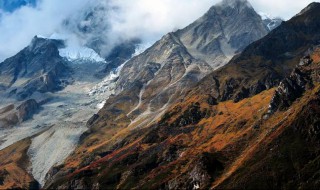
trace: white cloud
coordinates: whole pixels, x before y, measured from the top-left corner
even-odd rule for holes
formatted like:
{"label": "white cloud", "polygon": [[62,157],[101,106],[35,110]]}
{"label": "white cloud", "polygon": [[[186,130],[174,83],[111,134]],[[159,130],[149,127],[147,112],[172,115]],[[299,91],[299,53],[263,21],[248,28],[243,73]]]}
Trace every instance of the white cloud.
{"label": "white cloud", "polygon": [[[41,0],[36,8],[24,7],[12,13],[3,13],[0,22],[0,61],[15,54],[29,43],[34,35],[39,35],[48,36],[56,32],[61,33],[66,32],[62,26],[63,21],[72,15],[75,19],[79,13],[87,8],[89,4],[101,2],[113,7],[117,7],[117,9],[109,9],[105,15],[102,15],[104,23],[98,24],[109,26],[109,30],[102,30],[101,35],[107,40],[109,49],[115,44],[124,39],[135,37],[142,37],[144,41],[152,42],[158,39],[163,35],[178,28],[182,28],[190,23],[205,13],[212,5],[216,4],[220,0],[133,0],[102,0],[98,1],[90,0]],[[256,10],[287,19],[293,16],[312,1],[309,0],[300,0],[293,3],[292,0],[249,0]],[[89,36],[83,36],[84,39]]]}
{"label": "white cloud", "polygon": [[0,21],[0,59],[7,58],[5,57],[11,56],[16,53],[28,44],[35,35],[40,34],[46,36],[51,34],[55,31],[59,29],[64,19],[74,12],[79,10],[84,7],[89,0],[82,0],[80,3],[79,0],[42,0],[36,8],[28,7],[23,7],[19,9],[12,13],[3,13],[2,17]]}
{"label": "white cloud", "polygon": [[279,16],[284,19],[287,20],[291,18],[298,13],[304,8],[308,5],[313,2],[319,2],[319,0],[249,0],[257,12],[264,12],[272,15],[273,16]]}

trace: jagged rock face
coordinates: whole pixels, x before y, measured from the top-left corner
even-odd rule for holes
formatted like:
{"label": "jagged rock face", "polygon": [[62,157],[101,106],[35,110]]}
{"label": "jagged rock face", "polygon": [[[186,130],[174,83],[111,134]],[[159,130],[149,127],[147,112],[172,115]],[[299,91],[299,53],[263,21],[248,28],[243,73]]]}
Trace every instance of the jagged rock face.
{"label": "jagged rock face", "polygon": [[167,189],[206,189],[210,188],[210,182],[216,178],[222,171],[224,168],[223,164],[220,160],[219,156],[209,153],[204,153],[199,156],[199,159],[194,162],[196,162],[193,167],[194,168],[190,168],[190,172],[182,177],[178,179],[174,179],[168,182],[166,186]]}
{"label": "jagged rock face", "polygon": [[[145,52],[127,63],[121,75],[123,78],[119,83],[119,88],[125,88],[124,84],[127,79],[129,84],[140,79],[133,79],[132,75],[138,75],[144,67],[148,67],[148,64],[153,63],[160,63],[162,68],[167,61],[172,61],[172,56],[180,56],[180,59],[184,62],[184,66],[188,68],[191,65],[201,65],[194,61],[196,63],[191,63],[191,59],[199,59],[204,61],[215,69],[216,68],[226,63],[235,53],[237,51],[241,50],[249,44],[256,40],[261,38],[268,33],[262,22],[261,18],[248,3],[247,1],[235,1],[231,4],[227,0],[226,2],[213,7],[202,17],[189,26],[181,30],[167,35]],[[223,47],[227,43],[231,46],[228,50]],[[134,71],[128,72],[129,68]],[[220,59],[221,61],[215,60]]]}
{"label": "jagged rock face", "polygon": [[64,82],[67,83],[64,79],[68,79],[67,73],[70,72],[63,59],[59,54],[58,48],[63,46],[63,42],[55,40],[49,40],[36,37],[32,40],[31,45],[24,49],[16,55],[0,63],[0,85],[3,91],[11,96],[15,97],[19,100],[23,100],[30,96],[37,91],[41,93],[48,92],[53,92],[64,87]]}
{"label": "jagged rock face", "polygon": [[[301,59],[299,66],[297,66],[291,74],[291,75],[283,80],[278,87],[272,100],[269,107],[269,113],[273,113],[279,110],[281,111],[285,110],[292,105],[294,101],[301,97],[306,90],[312,88],[317,81],[318,83],[320,79],[319,72],[319,67],[317,63],[313,63],[313,61],[310,56],[306,56]],[[319,47],[317,49],[313,51],[319,51]]]}
{"label": "jagged rock face", "polygon": [[265,36],[268,32],[268,30],[263,23],[261,18],[246,0],[236,1],[238,0],[226,0],[221,3],[213,7],[201,18],[189,26],[177,32],[177,35],[193,57],[204,60],[214,68],[220,67],[227,63],[232,58],[234,54],[242,50],[251,43]]}
{"label": "jagged rock face", "polygon": [[236,56],[224,67],[207,76],[201,83],[196,91],[200,91],[196,93],[208,93],[217,99],[222,101],[227,100],[231,100],[238,101],[244,98],[249,97],[270,88],[277,86],[285,77],[289,75],[299,62],[300,58],[304,56],[305,52],[311,47],[318,45],[320,38],[319,31],[320,33],[320,23],[318,19],[320,6],[318,2],[310,5],[308,9],[290,20],[284,23],[272,31],[264,38],[255,42],[247,47],[242,53]]}

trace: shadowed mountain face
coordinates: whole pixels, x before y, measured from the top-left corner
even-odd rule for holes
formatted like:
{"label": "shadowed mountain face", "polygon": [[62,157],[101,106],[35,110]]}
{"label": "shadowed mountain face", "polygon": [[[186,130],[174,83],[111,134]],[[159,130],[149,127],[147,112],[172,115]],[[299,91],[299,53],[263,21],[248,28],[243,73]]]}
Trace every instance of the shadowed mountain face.
{"label": "shadowed mountain face", "polygon": [[[166,71],[173,73],[175,67],[166,68],[166,63],[177,66],[191,65],[198,66],[191,72],[197,76],[196,71],[211,66],[207,61],[196,59],[176,33],[169,34],[140,56],[134,58],[125,65],[122,72],[129,76],[126,84],[120,75],[119,84],[122,91],[116,96],[110,98],[103,109],[89,121],[90,130],[82,137],[81,144],[63,165],[54,168],[50,174],[51,178],[45,187],[65,189],[70,188],[125,189],[131,188],[142,189],[242,189],[290,189],[298,187],[309,189],[317,188],[319,184],[318,170],[319,150],[319,88],[320,76],[319,29],[320,3],[313,3],[298,15],[282,25],[260,40],[250,45],[226,65],[208,75],[187,92],[186,96],[179,96],[179,100],[172,103],[154,120],[147,120],[152,116],[145,113],[141,116],[144,110],[155,111],[155,104],[146,104],[154,94],[161,95],[157,90],[159,86],[166,91],[166,86],[161,86],[172,79],[165,74],[157,84],[153,79]],[[151,60],[147,66],[138,67],[138,62],[145,64],[145,60]],[[232,1],[225,1],[229,5],[234,5]],[[139,115],[138,119],[132,120],[134,115]],[[170,52],[164,47],[170,46]],[[163,52],[168,57],[162,57]],[[129,73],[134,71],[136,75]],[[166,58],[164,63],[162,58]]]}
{"label": "shadowed mountain face", "polygon": [[47,92],[53,92],[62,89],[68,82],[68,75],[70,75],[70,69],[66,66],[66,62],[64,60],[59,54],[58,48],[64,47],[64,42],[56,40],[51,40],[35,37],[29,46],[21,51],[15,56],[5,60],[4,62],[0,63],[0,85],[2,96],[12,97],[18,100],[23,100],[29,97],[36,92],[44,93]]}

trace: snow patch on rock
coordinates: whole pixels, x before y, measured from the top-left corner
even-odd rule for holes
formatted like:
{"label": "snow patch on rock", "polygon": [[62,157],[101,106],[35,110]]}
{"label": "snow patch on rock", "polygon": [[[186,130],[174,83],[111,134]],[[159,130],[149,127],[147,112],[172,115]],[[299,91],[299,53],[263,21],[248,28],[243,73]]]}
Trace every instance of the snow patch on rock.
{"label": "snow patch on rock", "polygon": [[106,102],[106,100],[102,101],[101,103],[97,104],[96,108],[97,106],[97,110],[98,108],[99,110],[103,108]]}
{"label": "snow patch on rock", "polygon": [[151,43],[147,43],[145,44],[140,44],[136,46],[135,53],[134,52],[133,57],[139,55],[145,51],[147,49],[153,45]]}
{"label": "snow patch on rock", "polygon": [[126,62],[121,65],[114,71],[110,72],[110,74],[104,78],[104,80],[92,88],[89,92],[89,96],[105,96],[103,97],[107,100],[111,95],[115,94],[116,83],[122,69]]}

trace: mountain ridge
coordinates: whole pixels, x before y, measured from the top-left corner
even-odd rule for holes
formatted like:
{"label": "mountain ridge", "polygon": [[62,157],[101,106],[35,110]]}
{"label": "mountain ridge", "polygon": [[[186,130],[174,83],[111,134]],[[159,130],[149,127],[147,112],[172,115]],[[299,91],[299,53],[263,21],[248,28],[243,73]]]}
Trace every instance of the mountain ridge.
{"label": "mountain ridge", "polygon": [[[146,127],[126,129],[126,115],[121,115],[121,111],[126,105],[114,96],[98,114],[98,118],[93,122],[89,133],[83,137],[82,144],[68,160],[60,172],[64,177],[59,176],[48,183],[46,187],[57,188],[116,188],[121,189],[132,188],[173,189],[184,188],[188,189],[199,188],[235,189],[244,187],[249,188],[285,188],[289,189],[297,186],[313,188],[317,186],[319,180],[314,178],[317,173],[315,164],[319,158],[317,146],[319,87],[319,51],[314,49],[319,41],[318,28],[318,17],[320,6],[316,5],[306,12],[284,23],[268,35],[248,46],[241,54],[237,55],[225,66],[215,71],[203,79],[184,97],[172,104],[162,116],[154,122],[148,123]],[[281,89],[280,81],[287,80],[289,84],[302,85],[299,75],[293,74],[294,78],[288,79],[290,73],[297,67],[301,71],[303,78],[313,85],[307,87],[302,95],[295,97],[296,101],[283,111],[277,110],[266,118],[269,107],[278,92],[276,88]],[[312,62],[305,65],[297,66],[306,54],[312,58]],[[79,162],[79,158],[84,150],[89,151],[89,156]],[[114,123],[110,123],[113,111],[119,111]],[[131,98],[129,92],[123,91],[123,98]],[[116,129],[121,130],[116,134],[109,134]],[[280,97],[281,101],[286,101],[286,95]],[[295,40],[288,43],[281,43],[289,39]],[[140,92],[139,87],[135,87],[136,92]],[[314,168],[306,171],[305,167]],[[301,171],[305,176],[298,176]],[[98,141],[105,138],[109,141]],[[76,169],[70,172],[69,168]],[[305,154],[310,156],[302,158]],[[286,162],[290,158],[292,162]],[[288,95],[293,96],[295,92]]]}
{"label": "mountain ridge", "polygon": [[[229,178],[221,178],[225,170],[236,171],[238,164],[243,162],[240,154],[249,155],[254,149],[247,149],[246,144],[258,144],[268,137],[267,132],[272,129],[274,123],[281,122],[280,117],[285,117],[287,113],[270,115],[270,119],[264,123],[262,119],[265,115],[272,100],[277,84],[289,74],[300,58],[318,37],[316,36],[305,44],[307,37],[295,38],[300,42],[289,42],[286,50],[295,50],[303,45],[302,49],[292,53],[276,56],[271,51],[286,45],[272,40],[288,36],[282,34],[286,32],[295,34],[302,22],[296,23],[296,27],[291,27],[296,21],[286,22],[271,32],[261,17],[247,1],[226,0],[223,4],[212,7],[204,16],[185,28],[168,34],[138,56],[130,57],[138,40],[120,45],[121,52],[116,48],[101,66],[93,62],[94,72],[84,63],[75,64],[67,63],[71,70],[70,76],[74,81],[61,90],[50,94],[49,99],[41,104],[42,111],[29,122],[48,120],[36,127],[44,131],[36,131],[26,137],[29,142],[18,140],[0,151],[6,153],[16,149],[16,146],[23,145],[24,155],[28,155],[33,177],[45,188],[79,188],[126,189],[135,187],[140,189],[149,188],[206,188],[223,186]],[[277,62],[266,66],[263,61],[269,58],[268,63],[278,59],[285,60],[289,58],[278,70],[272,68]],[[15,168],[31,182],[36,181],[30,178],[24,163],[20,168]],[[98,45],[86,45],[101,55],[98,39]],[[315,11],[305,12],[302,16],[309,14],[316,16]],[[8,145],[7,137],[0,137]],[[307,26],[315,27],[312,20]],[[20,160],[14,160],[12,164],[19,164]],[[14,180],[10,176],[4,175],[6,179]],[[85,32],[91,28],[79,28]],[[106,78],[98,83],[99,77]],[[50,121],[54,117],[59,121]],[[54,142],[60,142],[56,148]],[[310,36],[315,31],[310,29]],[[67,60],[60,55],[59,59]],[[261,57],[255,59],[255,54]]]}

